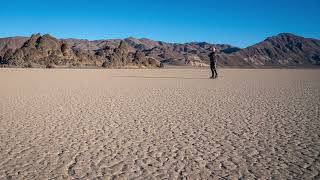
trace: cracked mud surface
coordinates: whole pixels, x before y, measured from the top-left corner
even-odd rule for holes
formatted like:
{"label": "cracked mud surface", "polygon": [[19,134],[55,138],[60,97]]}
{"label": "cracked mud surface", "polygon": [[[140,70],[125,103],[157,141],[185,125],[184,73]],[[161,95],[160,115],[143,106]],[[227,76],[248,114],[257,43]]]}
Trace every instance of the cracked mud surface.
{"label": "cracked mud surface", "polygon": [[220,70],[221,76],[216,80],[209,79],[209,70],[198,69],[128,70],[18,69],[0,69],[0,179],[104,179],[108,178],[123,179],[178,179],[182,178],[197,179],[253,179],[257,178],[268,179],[319,179],[320,161],[320,89],[319,70],[240,70],[226,69]]}

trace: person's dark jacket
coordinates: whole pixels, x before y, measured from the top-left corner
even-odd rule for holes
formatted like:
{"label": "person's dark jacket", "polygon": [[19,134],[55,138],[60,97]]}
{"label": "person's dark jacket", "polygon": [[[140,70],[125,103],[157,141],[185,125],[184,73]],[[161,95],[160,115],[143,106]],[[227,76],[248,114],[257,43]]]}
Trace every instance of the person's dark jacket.
{"label": "person's dark jacket", "polygon": [[215,52],[211,52],[209,55],[210,60],[210,64],[215,66],[217,62],[217,54]]}

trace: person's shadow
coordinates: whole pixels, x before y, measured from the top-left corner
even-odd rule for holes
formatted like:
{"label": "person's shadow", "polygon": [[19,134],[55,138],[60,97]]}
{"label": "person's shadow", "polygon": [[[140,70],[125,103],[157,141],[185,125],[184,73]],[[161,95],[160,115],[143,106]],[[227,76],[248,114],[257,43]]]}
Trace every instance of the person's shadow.
{"label": "person's shadow", "polygon": [[211,79],[209,78],[195,78],[179,77],[163,77],[147,76],[113,76],[111,77],[120,78],[139,78],[154,79]]}

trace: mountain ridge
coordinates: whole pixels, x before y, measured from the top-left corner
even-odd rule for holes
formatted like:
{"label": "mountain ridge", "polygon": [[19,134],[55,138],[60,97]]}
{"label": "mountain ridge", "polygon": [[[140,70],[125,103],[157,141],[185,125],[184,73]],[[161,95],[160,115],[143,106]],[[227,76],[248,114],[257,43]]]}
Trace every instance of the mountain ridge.
{"label": "mountain ridge", "polygon": [[[120,68],[134,66],[141,68],[159,67],[168,64],[182,66],[194,66],[199,67],[208,66],[210,49],[214,47],[220,52],[218,57],[219,61],[218,66],[222,67],[241,68],[267,68],[272,67],[276,68],[289,67],[319,67],[320,63],[320,40],[313,38],[306,38],[289,33],[281,33],[277,35],[269,37],[264,40],[246,48],[241,48],[226,44],[212,44],[205,42],[171,43],[170,42],[156,41],[146,38],[139,38],[130,37],[122,39],[91,40],[70,38],[58,39],[46,34],[42,36],[38,33],[31,36],[30,38],[17,36],[18,37],[0,38],[0,61],[3,66],[33,67],[34,64],[37,67],[43,67],[52,64],[52,66],[70,65],[78,67],[83,66],[94,66],[112,68]],[[68,51],[69,56],[62,52],[62,46],[64,46],[64,51]],[[134,60],[136,56],[143,58],[138,60]],[[31,44],[25,44],[27,43],[33,41]],[[58,61],[53,59],[61,59]]]}

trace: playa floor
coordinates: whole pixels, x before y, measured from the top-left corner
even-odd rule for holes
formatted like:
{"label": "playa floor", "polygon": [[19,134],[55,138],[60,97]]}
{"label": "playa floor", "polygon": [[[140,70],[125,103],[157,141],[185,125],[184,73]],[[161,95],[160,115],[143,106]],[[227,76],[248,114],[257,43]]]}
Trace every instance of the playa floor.
{"label": "playa floor", "polygon": [[191,179],[252,179],[256,178],[291,179],[320,179],[320,70],[265,70],[225,69],[219,70],[221,75],[215,80],[209,79],[209,69],[170,69],[130,70],[80,69],[0,69],[0,179],[94,179],[121,178],[130,179],[175,179],[183,177]]}

